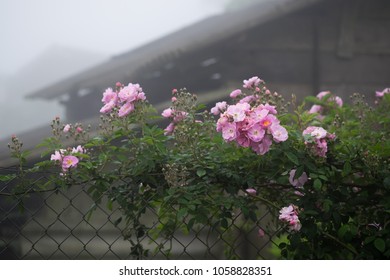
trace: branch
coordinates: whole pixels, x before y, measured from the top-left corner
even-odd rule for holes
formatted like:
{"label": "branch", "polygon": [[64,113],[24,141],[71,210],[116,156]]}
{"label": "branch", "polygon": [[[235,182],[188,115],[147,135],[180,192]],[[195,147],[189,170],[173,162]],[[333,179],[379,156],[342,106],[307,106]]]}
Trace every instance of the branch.
{"label": "branch", "polygon": [[349,246],[328,233],[324,232],[323,231],[323,235],[329,238],[330,239],[331,239],[343,247],[352,253],[356,255],[358,255],[358,252],[353,247]]}
{"label": "branch", "polygon": [[33,193],[41,193],[54,191],[59,189],[57,188],[52,188],[54,189],[38,190],[29,190],[27,191],[14,193],[0,192],[0,196],[19,196],[28,194]]}

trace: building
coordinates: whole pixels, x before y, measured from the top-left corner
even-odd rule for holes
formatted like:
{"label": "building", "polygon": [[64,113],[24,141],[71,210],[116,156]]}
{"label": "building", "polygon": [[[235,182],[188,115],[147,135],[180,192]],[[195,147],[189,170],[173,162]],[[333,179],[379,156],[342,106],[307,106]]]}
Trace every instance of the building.
{"label": "building", "polygon": [[[107,87],[111,87],[118,81],[125,83],[132,82],[140,83],[144,89],[150,102],[160,109],[168,105],[171,89],[185,87],[199,95],[201,101],[208,103],[226,99],[231,90],[241,86],[241,81],[257,74],[268,83],[269,88],[283,94],[287,99],[293,93],[302,99],[305,95],[314,95],[323,90],[330,90],[345,99],[354,92],[358,92],[374,96],[374,90],[382,89],[390,85],[390,2],[385,0],[362,1],[358,0],[276,0],[260,3],[241,9],[214,16],[136,49],[115,57],[99,65],[30,94],[30,98],[61,100],[66,108],[68,122],[84,121],[88,123],[97,121],[101,102],[101,94]],[[38,129],[21,137],[28,143],[39,141],[49,129]]]}
{"label": "building", "polygon": [[31,98],[55,99],[68,95],[66,106],[68,121],[76,121],[96,117],[101,106],[100,97],[105,88],[112,86],[118,81],[125,83],[136,82],[142,85],[151,103],[156,105],[169,99],[171,89],[185,87],[194,92],[207,95],[207,100],[211,102],[226,97],[232,87],[239,86],[243,79],[256,75],[268,82],[270,88],[283,94],[287,97],[294,93],[301,96],[314,95],[322,90],[332,90],[335,94],[346,97],[355,92],[370,94],[376,89],[381,89],[388,86],[390,75],[388,68],[390,60],[390,2],[383,0],[374,0],[370,1],[350,0],[341,1],[333,0],[279,0],[259,3],[244,9],[227,12],[223,14],[211,17],[139,48],[115,57],[96,67],[30,94]]}

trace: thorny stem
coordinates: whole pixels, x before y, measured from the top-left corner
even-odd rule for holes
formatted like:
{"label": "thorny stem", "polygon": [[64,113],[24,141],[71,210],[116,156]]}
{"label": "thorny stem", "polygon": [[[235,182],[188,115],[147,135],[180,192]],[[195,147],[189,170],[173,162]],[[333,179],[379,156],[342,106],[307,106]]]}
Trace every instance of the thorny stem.
{"label": "thorny stem", "polygon": [[263,197],[259,196],[253,196],[254,199],[259,201],[263,202],[268,205],[271,206],[276,209],[280,209],[281,208],[277,206],[277,205]]}

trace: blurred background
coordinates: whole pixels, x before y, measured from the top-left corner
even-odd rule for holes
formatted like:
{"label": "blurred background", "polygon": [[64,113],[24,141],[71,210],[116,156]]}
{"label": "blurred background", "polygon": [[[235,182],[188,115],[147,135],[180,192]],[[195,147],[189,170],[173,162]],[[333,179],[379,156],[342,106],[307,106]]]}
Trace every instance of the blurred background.
{"label": "blurred background", "polygon": [[389,86],[390,44],[390,1],[382,0],[325,0],[191,0],[187,1],[173,0],[158,1],[154,0],[135,1],[129,0],[34,0],[1,0],[0,5],[0,132],[0,159],[7,153],[6,144],[11,134],[17,134],[31,147],[50,134],[50,122],[56,116],[61,117],[64,122],[96,123],[101,104],[101,95],[105,88],[114,86],[115,82],[141,84],[149,100],[159,109],[169,105],[170,92],[172,88],[186,87],[201,97],[201,102],[210,103],[226,99],[230,91],[242,85],[242,80],[254,76],[264,79],[272,91],[277,91],[289,99],[294,92],[300,98],[306,95],[315,95],[322,90],[330,90],[346,99],[354,92],[360,92],[372,99],[375,91]]}
{"label": "blurred background", "polygon": [[27,95],[106,61],[111,57],[129,51],[210,16],[224,12],[230,0],[218,0],[214,1],[198,0],[185,1],[175,0],[158,1],[154,0],[135,1],[131,0],[69,0],[65,1],[39,0],[34,1],[24,0],[1,0],[0,5],[0,127],[0,138],[8,138],[12,134],[29,130],[37,126],[50,124],[51,119],[57,115],[63,117],[65,108],[57,100],[25,99]]}

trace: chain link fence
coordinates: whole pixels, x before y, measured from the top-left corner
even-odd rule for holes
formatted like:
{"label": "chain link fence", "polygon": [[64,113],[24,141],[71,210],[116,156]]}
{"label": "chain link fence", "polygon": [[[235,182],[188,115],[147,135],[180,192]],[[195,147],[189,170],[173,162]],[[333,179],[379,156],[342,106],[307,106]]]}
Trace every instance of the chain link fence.
{"label": "chain link fence", "polygon": [[[68,189],[37,190],[33,184],[22,193],[16,195],[11,192],[17,183],[16,179],[12,179],[5,182],[0,182],[0,259],[132,259],[136,258],[157,259],[224,259],[227,253],[233,259],[274,259],[279,257],[277,246],[278,239],[275,234],[279,231],[274,222],[273,215],[265,209],[256,224],[248,223],[240,212],[236,214],[232,222],[227,229],[219,228],[212,228],[206,225],[198,227],[185,234],[177,230],[169,239],[155,235],[155,230],[161,222],[155,209],[150,208],[146,209],[143,219],[143,223],[146,227],[146,232],[137,240],[127,237],[127,228],[124,222],[118,223],[121,219],[122,214],[119,208],[114,206],[110,211],[104,202],[97,204],[88,192],[86,186],[73,186]],[[139,257],[134,253],[134,244],[142,244],[143,251],[148,253]],[[5,174],[15,171],[11,168],[1,168],[0,173]],[[46,179],[45,174],[40,174],[39,181]],[[259,235],[259,230],[265,232],[264,236]]]}

